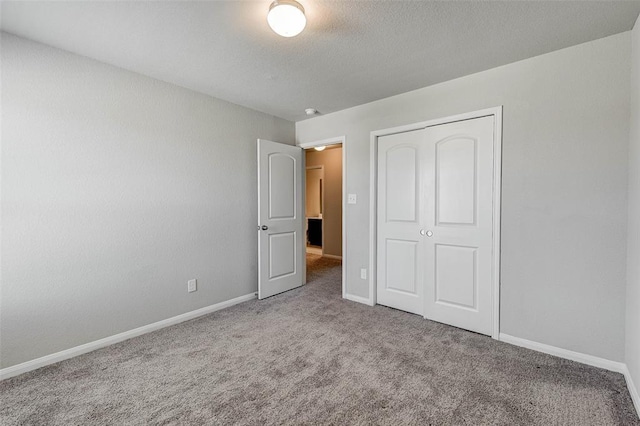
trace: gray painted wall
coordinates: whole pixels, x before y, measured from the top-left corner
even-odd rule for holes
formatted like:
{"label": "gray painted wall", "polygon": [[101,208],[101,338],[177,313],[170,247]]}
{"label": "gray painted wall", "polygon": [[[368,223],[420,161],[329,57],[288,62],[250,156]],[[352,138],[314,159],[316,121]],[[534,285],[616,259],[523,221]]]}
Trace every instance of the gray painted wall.
{"label": "gray painted wall", "polygon": [[501,331],[517,337],[618,361],[624,360],[627,164],[629,112],[630,33],[623,33],[465,77],[323,116],[296,123],[296,140],[300,143],[347,135],[347,193],[357,193],[358,203],[347,208],[347,292],[368,298],[368,282],[359,278],[359,269],[368,266],[370,131],[502,105],[504,105],[503,148],[502,271]]}
{"label": "gray painted wall", "polygon": [[636,388],[640,387],[640,18],[639,18],[632,33],[631,114],[630,144],[629,153],[629,192],[627,271],[626,340],[626,362]]}
{"label": "gray painted wall", "polygon": [[[257,291],[256,138],[294,143],[293,123],[4,33],[2,37],[2,264],[2,297],[0,324],[2,368]],[[186,293],[189,278],[198,278],[198,292]]]}

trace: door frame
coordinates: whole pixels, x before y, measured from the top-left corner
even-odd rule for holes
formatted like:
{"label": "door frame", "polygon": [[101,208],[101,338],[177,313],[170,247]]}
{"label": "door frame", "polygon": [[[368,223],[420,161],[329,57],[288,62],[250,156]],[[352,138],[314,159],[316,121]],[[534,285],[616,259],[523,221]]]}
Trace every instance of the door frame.
{"label": "door frame", "polygon": [[[346,299],[346,276],[347,254],[346,222],[347,210],[347,196],[346,192],[347,184],[347,163],[346,136],[339,136],[315,141],[300,143],[296,145],[304,150],[319,146],[342,145],[342,260],[342,297]],[[305,189],[303,199],[303,208],[306,208],[306,191]],[[303,283],[306,284],[306,262],[304,262],[304,278]],[[324,252],[324,224],[323,222],[323,254]],[[306,257],[306,243],[302,255]],[[306,189],[306,175],[305,172],[304,188]],[[305,162],[304,166],[306,171],[306,155],[304,155]]]}
{"label": "door frame", "polygon": [[377,301],[377,215],[377,150],[379,137],[421,129],[434,126],[490,116],[494,116],[494,138],[493,145],[494,149],[493,192],[493,237],[491,278],[492,290],[492,338],[499,341],[500,321],[500,267],[501,253],[500,249],[501,205],[502,147],[502,120],[503,106],[494,107],[436,119],[370,132],[370,226],[369,233],[370,271],[368,304],[374,306]]}
{"label": "door frame", "polygon": [[[306,216],[306,172],[310,170],[322,170],[323,187],[325,182],[324,169],[324,165],[314,166],[306,166],[305,162],[305,181],[304,179],[305,187],[304,195],[305,203],[305,219],[306,223],[305,227],[308,231],[308,219]],[[323,257],[324,255],[325,240],[324,235],[324,225],[321,228],[321,251]],[[324,209],[325,203],[324,196],[325,192],[324,189],[321,194],[321,205]],[[305,254],[306,252],[306,244],[305,246]]]}

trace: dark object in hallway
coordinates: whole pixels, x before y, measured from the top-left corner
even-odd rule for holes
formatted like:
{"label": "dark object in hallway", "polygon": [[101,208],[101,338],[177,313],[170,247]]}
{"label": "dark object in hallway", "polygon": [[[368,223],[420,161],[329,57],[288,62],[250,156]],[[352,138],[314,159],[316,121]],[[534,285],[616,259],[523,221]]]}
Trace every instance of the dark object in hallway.
{"label": "dark object in hallway", "polygon": [[308,218],[308,232],[307,230],[308,238],[308,243],[311,245],[321,247],[322,245],[322,219]]}

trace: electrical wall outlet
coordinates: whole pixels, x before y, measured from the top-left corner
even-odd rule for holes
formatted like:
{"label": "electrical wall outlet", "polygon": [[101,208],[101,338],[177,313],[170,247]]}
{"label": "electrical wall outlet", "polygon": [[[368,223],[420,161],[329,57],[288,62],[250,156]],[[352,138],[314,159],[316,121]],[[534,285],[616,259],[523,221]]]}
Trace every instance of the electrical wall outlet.
{"label": "electrical wall outlet", "polygon": [[362,268],[361,271],[360,275],[361,279],[367,279],[367,270],[366,268]]}
{"label": "electrical wall outlet", "polygon": [[357,195],[355,194],[348,194],[348,204],[356,204],[357,202]]}
{"label": "electrical wall outlet", "polygon": [[195,279],[193,279],[188,281],[188,292],[193,292],[197,291],[197,280]]}

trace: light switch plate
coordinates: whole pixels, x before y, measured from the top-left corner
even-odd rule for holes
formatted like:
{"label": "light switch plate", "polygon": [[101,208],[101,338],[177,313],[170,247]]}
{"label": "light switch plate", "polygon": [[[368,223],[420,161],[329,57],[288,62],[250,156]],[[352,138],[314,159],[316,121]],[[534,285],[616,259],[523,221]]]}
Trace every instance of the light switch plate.
{"label": "light switch plate", "polygon": [[188,281],[188,292],[193,292],[197,291],[197,280],[195,279],[193,279]]}

